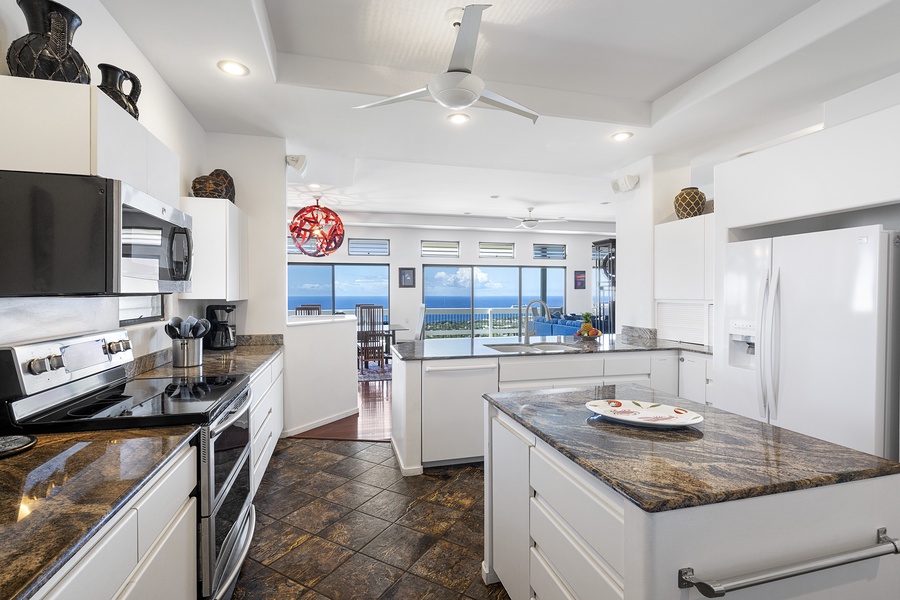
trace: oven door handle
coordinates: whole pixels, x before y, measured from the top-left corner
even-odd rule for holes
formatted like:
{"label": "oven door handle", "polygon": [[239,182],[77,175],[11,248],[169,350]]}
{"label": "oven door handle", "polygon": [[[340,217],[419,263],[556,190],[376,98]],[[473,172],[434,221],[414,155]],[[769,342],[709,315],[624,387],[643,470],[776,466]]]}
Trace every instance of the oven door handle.
{"label": "oven door handle", "polygon": [[252,389],[248,387],[243,400],[237,402],[237,405],[229,411],[230,417],[223,422],[217,424],[210,429],[210,438],[214,438],[244,416],[245,411],[243,410],[244,406],[248,405],[252,396]]}
{"label": "oven door handle", "polygon": [[[255,508],[251,503],[247,520],[247,524],[244,528],[245,533],[243,546],[238,554],[238,558],[232,565],[231,570],[221,583],[217,592],[212,598],[212,600],[223,600],[224,595],[230,588],[239,575],[242,567],[249,553],[255,530],[256,519]],[[234,558],[234,552],[230,558]]]}

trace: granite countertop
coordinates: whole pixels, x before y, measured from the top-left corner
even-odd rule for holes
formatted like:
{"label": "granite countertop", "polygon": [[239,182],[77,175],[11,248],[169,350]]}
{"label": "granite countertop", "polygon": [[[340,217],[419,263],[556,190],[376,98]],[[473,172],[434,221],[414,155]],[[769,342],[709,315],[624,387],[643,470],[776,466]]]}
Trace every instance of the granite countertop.
{"label": "granite countertop", "polygon": [[[485,394],[485,399],[577,464],[647,512],[659,512],[760,496],[900,473],[900,464],[634,384],[612,386],[511,392]],[[613,398],[675,405],[702,414],[705,420],[699,425],[676,429],[650,429],[612,422],[592,413],[584,406],[587,401]]]}
{"label": "granite countertop", "polygon": [[238,345],[235,349],[227,351],[211,350],[203,349],[202,365],[198,367],[177,368],[172,366],[172,362],[135,374],[136,378],[145,378],[183,376],[196,376],[200,375],[211,376],[242,374],[252,375],[254,371],[284,349],[282,345],[273,344],[271,345]]}
{"label": "granite countertop", "polygon": [[108,521],[176,452],[189,443],[198,430],[196,426],[184,426],[73,433],[39,434],[36,446],[22,453],[0,459],[0,565],[0,599],[22,599],[30,597]]}
{"label": "granite countertop", "polygon": [[[523,352],[502,352],[486,346],[490,344],[513,344],[522,343],[522,338],[509,336],[490,338],[458,338],[428,339],[420,341],[399,342],[392,347],[397,356],[403,361],[508,356],[541,356],[542,354]],[[531,344],[546,343],[563,343],[575,351],[563,354],[578,354],[669,350],[686,350],[711,355],[713,350],[708,346],[676,342],[662,339],[637,337],[629,337],[613,334],[606,334],[595,340],[581,340],[573,336],[531,336],[530,340]],[[557,357],[561,353],[549,353]]]}

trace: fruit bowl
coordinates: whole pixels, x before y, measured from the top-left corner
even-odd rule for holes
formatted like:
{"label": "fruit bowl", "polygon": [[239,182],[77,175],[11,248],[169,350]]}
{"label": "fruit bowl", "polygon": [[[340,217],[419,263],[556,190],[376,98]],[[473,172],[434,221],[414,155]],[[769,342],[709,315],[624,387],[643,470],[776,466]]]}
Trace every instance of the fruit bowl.
{"label": "fruit bowl", "polygon": [[581,335],[580,332],[574,335],[575,338],[579,340],[595,340],[601,337],[602,334],[592,335]]}

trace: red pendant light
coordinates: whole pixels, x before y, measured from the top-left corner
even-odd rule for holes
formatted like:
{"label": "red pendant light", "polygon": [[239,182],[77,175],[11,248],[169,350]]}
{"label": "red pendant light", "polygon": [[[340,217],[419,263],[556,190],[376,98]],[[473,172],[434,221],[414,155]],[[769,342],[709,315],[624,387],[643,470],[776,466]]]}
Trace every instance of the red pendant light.
{"label": "red pendant light", "polygon": [[[316,204],[304,207],[295,214],[289,226],[290,232],[295,244],[300,251],[308,256],[319,257],[325,256],[333,253],[342,245],[344,237],[344,226],[339,216],[333,211],[325,207],[319,206],[320,197],[316,197]],[[309,247],[309,241],[314,243],[314,249]]]}

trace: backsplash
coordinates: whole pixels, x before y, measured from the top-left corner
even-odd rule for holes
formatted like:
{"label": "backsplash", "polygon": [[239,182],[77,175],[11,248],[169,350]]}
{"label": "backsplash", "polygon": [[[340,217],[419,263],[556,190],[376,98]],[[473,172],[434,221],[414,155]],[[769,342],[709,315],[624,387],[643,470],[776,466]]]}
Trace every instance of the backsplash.
{"label": "backsplash", "polygon": [[653,328],[638,327],[634,326],[622,325],[622,335],[626,337],[632,337],[646,339],[657,339],[657,330]]}

